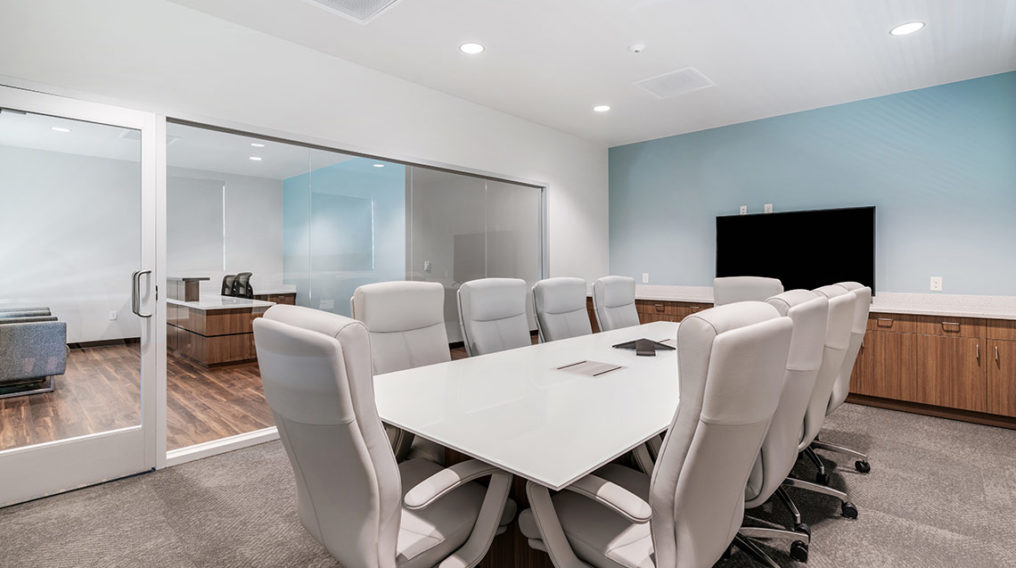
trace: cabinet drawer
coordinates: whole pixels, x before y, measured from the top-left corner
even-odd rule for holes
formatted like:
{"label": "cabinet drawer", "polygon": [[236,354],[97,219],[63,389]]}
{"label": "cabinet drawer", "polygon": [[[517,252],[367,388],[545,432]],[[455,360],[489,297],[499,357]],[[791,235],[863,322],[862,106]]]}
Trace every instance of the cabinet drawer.
{"label": "cabinet drawer", "polygon": [[995,339],[1016,341],[1016,320],[987,320],[986,329],[988,339]]}
{"label": "cabinet drawer", "polygon": [[900,333],[917,333],[919,326],[918,316],[894,314],[870,313],[869,317],[867,329],[883,331],[890,331]]}
{"label": "cabinet drawer", "polygon": [[985,338],[985,329],[984,320],[968,318],[934,317],[922,317],[917,323],[917,332],[922,334],[942,336]]}

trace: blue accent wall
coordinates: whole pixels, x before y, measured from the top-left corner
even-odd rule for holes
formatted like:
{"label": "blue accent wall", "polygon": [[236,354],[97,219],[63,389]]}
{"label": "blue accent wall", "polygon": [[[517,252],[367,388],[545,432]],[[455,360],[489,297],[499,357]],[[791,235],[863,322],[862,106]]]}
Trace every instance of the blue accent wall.
{"label": "blue accent wall", "polygon": [[876,289],[889,292],[929,292],[929,276],[943,276],[945,293],[1016,295],[1016,71],[609,149],[610,272],[640,278],[647,271],[653,284],[711,285],[715,270],[715,216],[737,214],[739,205],[747,204],[750,213],[762,213],[764,203],[773,203],[775,211],[786,211],[876,205]]}
{"label": "blue accent wall", "polygon": [[406,264],[406,181],[405,166],[385,162],[385,168],[376,168],[377,159],[353,158],[283,180],[283,230],[284,282],[297,286],[297,304],[349,316],[349,300],[356,287],[367,283],[405,279]]}

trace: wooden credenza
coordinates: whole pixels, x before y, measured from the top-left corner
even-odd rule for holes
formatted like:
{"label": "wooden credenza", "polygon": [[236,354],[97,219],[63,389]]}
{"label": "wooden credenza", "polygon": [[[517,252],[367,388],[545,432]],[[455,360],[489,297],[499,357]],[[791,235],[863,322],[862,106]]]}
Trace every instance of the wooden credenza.
{"label": "wooden credenza", "polygon": [[[1008,320],[891,314],[872,311],[869,317],[866,334],[851,377],[850,402],[1016,429],[1016,320]],[[712,303],[637,299],[636,306],[641,323],[657,321],[680,321],[688,315],[712,307]],[[587,307],[594,331],[598,331],[591,299],[587,299]]]}
{"label": "wooden credenza", "polygon": [[188,358],[201,365],[208,366],[252,361],[256,359],[252,324],[255,319],[262,316],[272,303],[264,301],[215,296],[198,302],[188,302],[173,300],[167,300],[167,346],[171,353]]}

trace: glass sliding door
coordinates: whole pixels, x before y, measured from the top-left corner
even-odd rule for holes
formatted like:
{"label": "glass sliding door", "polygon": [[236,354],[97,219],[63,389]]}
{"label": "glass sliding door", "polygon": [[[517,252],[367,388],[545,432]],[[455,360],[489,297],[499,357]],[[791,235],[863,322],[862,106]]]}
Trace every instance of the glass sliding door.
{"label": "glass sliding door", "polygon": [[155,293],[156,120],[153,115],[0,87],[0,340],[0,480],[0,506],[150,469],[155,466],[156,349],[158,322]]}

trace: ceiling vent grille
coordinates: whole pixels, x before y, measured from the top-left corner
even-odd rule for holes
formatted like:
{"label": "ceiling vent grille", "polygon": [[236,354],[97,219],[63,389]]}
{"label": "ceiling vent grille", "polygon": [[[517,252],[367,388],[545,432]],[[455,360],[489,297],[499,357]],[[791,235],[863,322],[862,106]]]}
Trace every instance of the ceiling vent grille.
{"label": "ceiling vent grille", "polygon": [[693,67],[688,67],[634,83],[661,99],[669,98],[689,93],[714,86],[714,82]]}
{"label": "ceiling vent grille", "polygon": [[329,11],[357,22],[361,24],[366,24],[396,3],[399,0],[303,0],[306,2],[323,8]]}

